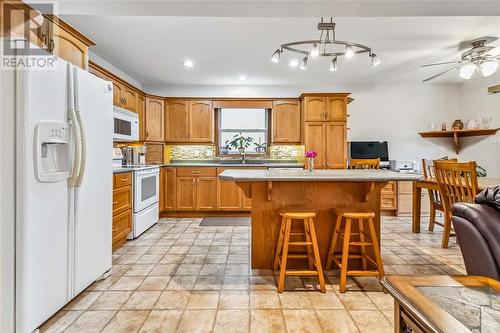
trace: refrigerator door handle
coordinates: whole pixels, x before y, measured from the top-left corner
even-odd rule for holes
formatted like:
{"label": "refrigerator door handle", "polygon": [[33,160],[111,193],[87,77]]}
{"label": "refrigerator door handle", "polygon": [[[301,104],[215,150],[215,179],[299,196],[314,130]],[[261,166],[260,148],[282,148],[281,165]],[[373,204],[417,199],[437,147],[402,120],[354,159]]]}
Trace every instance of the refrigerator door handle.
{"label": "refrigerator door handle", "polygon": [[69,117],[72,124],[73,131],[75,138],[75,154],[73,162],[72,170],[71,175],[68,181],[69,187],[72,188],[76,186],[77,179],[80,172],[82,161],[82,142],[80,126],[76,112],[72,107],[69,111]]}
{"label": "refrigerator door handle", "polygon": [[84,127],[83,129],[83,124],[81,120],[80,112],[76,110],[76,118],[78,122],[80,134],[81,148],[81,156],[79,170],[78,175],[75,182],[75,187],[80,187],[82,183],[85,172],[86,162],[87,148]]}

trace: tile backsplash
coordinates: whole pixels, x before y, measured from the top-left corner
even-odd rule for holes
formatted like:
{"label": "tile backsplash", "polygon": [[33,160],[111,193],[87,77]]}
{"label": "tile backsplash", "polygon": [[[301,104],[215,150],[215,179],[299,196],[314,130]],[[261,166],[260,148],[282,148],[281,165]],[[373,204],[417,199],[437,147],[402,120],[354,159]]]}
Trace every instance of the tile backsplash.
{"label": "tile backsplash", "polygon": [[216,157],[215,149],[215,145],[167,145],[166,149],[169,151],[169,159],[174,160],[204,160],[214,158]]}
{"label": "tile backsplash", "polygon": [[[174,160],[200,160],[213,159],[217,158],[215,145],[167,145],[165,148],[165,161]],[[269,159],[278,160],[293,160],[304,161],[305,149],[304,145],[271,145],[269,148]]]}
{"label": "tile backsplash", "polygon": [[271,145],[269,148],[270,159],[283,160],[293,160],[304,161],[305,149],[305,145]]}

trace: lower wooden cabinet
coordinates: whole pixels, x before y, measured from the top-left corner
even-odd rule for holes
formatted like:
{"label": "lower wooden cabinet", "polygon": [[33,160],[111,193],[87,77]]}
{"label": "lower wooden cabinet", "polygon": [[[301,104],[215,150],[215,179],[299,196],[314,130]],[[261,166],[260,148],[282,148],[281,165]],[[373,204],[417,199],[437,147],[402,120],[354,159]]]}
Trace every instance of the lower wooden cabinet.
{"label": "lower wooden cabinet", "polygon": [[113,174],[113,206],[112,249],[114,251],[120,247],[126,242],[128,233],[131,231],[132,223],[132,175],[131,171],[126,173]]}
{"label": "lower wooden cabinet", "polygon": [[176,169],[174,168],[162,167],[160,173],[160,211],[175,210],[176,206]]}
{"label": "lower wooden cabinet", "polygon": [[[397,206],[397,216],[411,216],[413,212],[412,210],[413,200],[413,196],[412,181],[400,181],[398,184],[397,199],[398,203]],[[421,205],[421,215],[429,215],[430,209],[430,205],[428,192],[426,190],[422,190]]]}
{"label": "lower wooden cabinet", "polygon": [[197,196],[197,203],[196,210],[215,210],[217,207],[217,177],[197,177],[197,184],[196,188]]}
{"label": "lower wooden cabinet", "polygon": [[196,177],[177,177],[176,182],[176,202],[177,210],[196,210]]}
{"label": "lower wooden cabinet", "polygon": [[386,186],[381,189],[381,198],[380,207],[382,211],[389,211],[393,212],[396,211],[397,207],[397,183],[393,181],[390,181]]}
{"label": "lower wooden cabinet", "polygon": [[228,211],[240,210],[241,208],[242,197],[242,193],[241,189],[237,186],[235,182],[217,180],[217,188],[218,198],[217,203],[218,201],[217,210]]}

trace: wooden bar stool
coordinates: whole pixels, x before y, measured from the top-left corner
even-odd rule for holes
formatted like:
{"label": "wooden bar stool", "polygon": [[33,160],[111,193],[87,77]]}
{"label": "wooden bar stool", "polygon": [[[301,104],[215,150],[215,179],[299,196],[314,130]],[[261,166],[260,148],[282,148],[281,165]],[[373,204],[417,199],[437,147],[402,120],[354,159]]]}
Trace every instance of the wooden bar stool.
{"label": "wooden bar stool", "polygon": [[[285,276],[318,276],[321,292],[326,292],[324,277],[314,224],[314,218],[317,214],[313,211],[297,210],[284,210],[279,213],[282,219],[278,243],[274,263],[274,270],[280,269],[278,288],[279,293],[283,292],[284,286]],[[308,259],[308,270],[287,270],[287,259]],[[306,253],[289,253],[289,246],[306,246]],[[292,232],[292,222],[299,222],[303,223],[303,232]],[[289,238],[294,237],[293,241]]]}
{"label": "wooden bar stool", "polygon": [[[326,269],[330,270],[333,262],[340,268],[340,292],[344,293],[346,289],[346,284],[347,276],[377,276],[379,279],[385,275],[376,233],[374,223],[375,214],[372,212],[343,212],[338,214],[337,218],[337,222],[328,254]],[[348,263],[349,259],[361,259],[362,266],[362,270],[348,270]],[[335,248],[339,237],[343,239],[342,254],[335,254]],[[374,258],[367,255],[366,250],[367,245],[373,248]],[[355,246],[360,247],[360,252],[354,253],[350,253],[350,246]],[[351,232],[354,220],[358,225],[359,232]],[[369,270],[367,260],[376,266],[376,270]],[[358,236],[359,240],[351,240],[351,236]],[[368,233],[365,232],[365,221],[368,225]]]}

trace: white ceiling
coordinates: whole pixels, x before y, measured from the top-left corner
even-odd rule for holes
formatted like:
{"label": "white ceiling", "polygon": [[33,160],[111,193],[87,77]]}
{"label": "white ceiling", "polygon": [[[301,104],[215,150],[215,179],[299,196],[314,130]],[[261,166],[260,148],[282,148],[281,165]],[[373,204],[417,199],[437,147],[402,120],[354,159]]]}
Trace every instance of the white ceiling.
{"label": "white ceiling", "polygon": [[[97,43],[91,50],[145,85],[220,85],[243,84],[239,79],[240,74],[248,77],[244,84],[275,85],[329,85],[333,84],[416,83],[449,67],[419,68],[422,64],[459,59],[461,42],[484,36],[500,37],[500,16],[478,17],[337,17],[337,39],[357,42],[371,47],[381,58],[383,64],[372,69],[367,55],[359,55],[348,61],[344,59],[340,60],[338,72],[328,72],[329,59],[311,59],[308,71],[289,68],[288,61],[293,58],[299,60],[298,56],[285,54],[279,64],[270,63],[270,57],[281,43],[296,40],[318,38],[316,27],[319,18],[303,17],[204,17],[168,16],[62,15],[66,20]],[[457,73],[450,73],[432,83],[458,83]],[[184,59],[191,59],[196,65],[189,70],[182,65]],[[500,39],[491,44],[500,46]]]}

